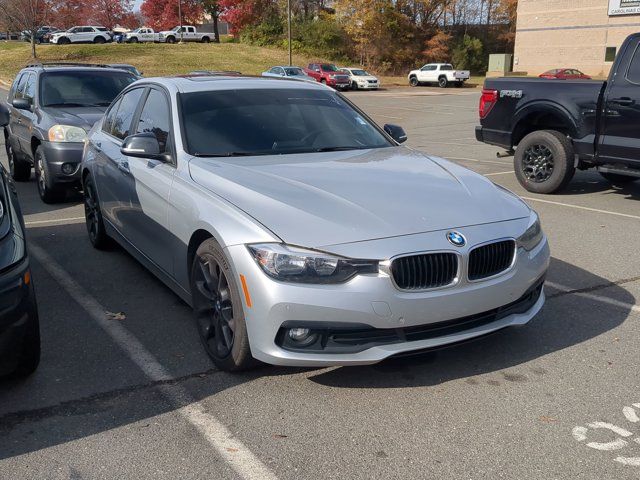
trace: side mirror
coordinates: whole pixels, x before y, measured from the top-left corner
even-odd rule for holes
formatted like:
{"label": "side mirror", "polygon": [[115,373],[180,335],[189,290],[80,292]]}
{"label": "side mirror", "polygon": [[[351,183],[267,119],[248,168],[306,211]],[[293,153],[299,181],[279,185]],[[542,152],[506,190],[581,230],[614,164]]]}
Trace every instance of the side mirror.
{"label": "side mirror", "polygon": [[320,73],[321,71],[321,69],[319,68],[315,68],[314,71]]}
{"label": "side mirror", "polygon": [[160,145],[157,139],[153,133],[141,133],[128,136],[124,140],[120,150],[122,154],[133,157],[151,159],[165,160],[165,156],[160,153]]}
{"label": "side mirror", "polygon": [[392,124],[385,124],[383,128],[386,133],[394,139],[397,143],[403,143],[407,140],[407,136],[403,128],[400,126]]}
{"label": "side mirror", "polygon": [[17,98],[19,99],[14,99],[12,102],[13,107],[17,109],[24,110],[31,110],[31,103],[29,100],[22,98]]}
{"label": "side mirror", "polygon": [[9,110],[6,105],[2,104],[0,104],[0,127],[3,127],[9,124],[10,118],[10,114]]}

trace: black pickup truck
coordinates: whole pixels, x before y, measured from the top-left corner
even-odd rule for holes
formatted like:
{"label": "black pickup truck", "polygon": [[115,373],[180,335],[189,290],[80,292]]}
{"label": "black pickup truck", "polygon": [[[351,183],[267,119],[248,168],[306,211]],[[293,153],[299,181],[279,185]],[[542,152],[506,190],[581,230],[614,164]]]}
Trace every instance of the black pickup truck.
{"label": "black pickup truck", "polygon": [[537,78],[495,78],[485,80],[479,107],[480,126],[476,127],[476,140],[501,147],[514,156],[514,169],[518,180],[526,190],[538,193],[554,193],[569,183],[577,169],[596,168],[601,175],[616,186],[640,179],[640,32],[629,36],[622,45],[606,81],[541,79]]}

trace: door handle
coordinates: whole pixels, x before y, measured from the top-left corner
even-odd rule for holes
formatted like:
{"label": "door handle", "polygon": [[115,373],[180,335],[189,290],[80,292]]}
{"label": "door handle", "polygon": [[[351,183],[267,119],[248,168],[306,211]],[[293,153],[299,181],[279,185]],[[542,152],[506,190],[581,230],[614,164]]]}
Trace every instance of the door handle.
{"label": "door handle", "polygon": [[130,170],[129,165],[127,161],[122,161],[118,163],[118,169],[122,172],[126,174],[130,174],[131,173]]}
{"label": "door handle", "polygon": [[617,104],[623,106],[630,106],[634,104],[635,102],[636,101],[628,97],[622,97],[620,98],[615,98],[610,100],[611,103]]}

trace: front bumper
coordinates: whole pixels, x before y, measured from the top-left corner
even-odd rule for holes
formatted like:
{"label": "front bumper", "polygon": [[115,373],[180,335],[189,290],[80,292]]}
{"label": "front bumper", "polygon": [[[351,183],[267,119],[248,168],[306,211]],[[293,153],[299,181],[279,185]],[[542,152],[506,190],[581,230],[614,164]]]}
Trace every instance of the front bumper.
{"label": "front bumper", "polygon": [[[245,304],[244,311],[252,354],[256,358],[270,364],[296,366],[357,365],[376,363],[390,356],[462,342],[511,326],[524,325],[538,313],[544,304],[545,298],[541,288],[525,310],[506,311],[506,315],[491,316],[491,312],[512,305],[541,283],[549,264],[549,248],[546,237],[531,253],[519,248],[513,266],[498,276],[478,282],[461,281],[454,286],[435,290],[408,292],[396,289],[388,275],[382,271],[374,275],[360,275],[341,285],[307,285],[279,283],[265,276],[243,244],[227,248],[237,275],[244,274],[252,305],[249,309]],[[392,332],[398,336],[391,341],[371,342],[364,348],[343,349],[344,342],[335,349],[317,352],[282,348],[282,329],[291,325],[312,328],[332,328],[373,331],[375,335]],[[353,256],[353,249],[359,249],[361,258],[389,258],[400,252],[419,251],[420,247],[412,249],[398,246],[407,239],[400,237],[350,245],[343,248],[325,249],[334,253]],[[478,243],[523,232],[526,228],[520,220],[501,224],[498,237],[486,226],[468,227],[463,230],[467,238],[476,238]],[[441,231],[411,236],[414,245],[430,245],[429,250],[442,250],[438,239],[445,239]],[[459,326],[465,322],[464,328],[443,329],[435,334],[420,334],[426,331],[433,332],[444,326]],[[469,251],[465,248],[457,250],[464,255]],[[373,257],[367,254],[375,251],[379,254]],[[384,254],[385,249],[394,253]],[[476,321],[482,315],[484,320]]]}
{"label": "front bumper", "polygon": [[368,83],[358,83],[357,85],[358,89],[366,89],[364,90],[373,89],[377,89],[381,86],[380,85],[379,83],[370,83],[366,82]]}
{"label": "front bumper", "polygon": [[[80,184],[80,165],[82,158],[84,144],[75,142],[42,142],[42,145],[49,170],[49,181],[55,184]],[[74,167],[72,173],[67,174],[62,171],[62,165],[66,163],[71,163]]]}

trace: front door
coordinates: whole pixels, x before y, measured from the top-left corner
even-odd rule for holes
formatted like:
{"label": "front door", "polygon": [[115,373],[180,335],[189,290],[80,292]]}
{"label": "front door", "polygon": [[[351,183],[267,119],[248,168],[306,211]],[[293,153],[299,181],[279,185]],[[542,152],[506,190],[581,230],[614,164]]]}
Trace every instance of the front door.
{"label": "front door", "polygon": [[167,154],[167,159],[163,160],[129,157],[125,157],[129,170],[126,180],[129,190],[130,205],[124,220],[123,233],[132,244],[159,267],[169,274],[173,274],[172,238],[168,228],[169,197],[175,169],[171,128],[171,116],[168,97],[163,90],[151,86],[138,118],[134,121],[135,125],[131,131],[135,133],[153,133],[159,142],[161,154]]}
{"label": "front door", "polygon": [[640,168],[640,133],[637,128],[640,123],[640,44],[636,44],[630,62],[622,61],[618,66],[618,73],[606,93],[598,155],[600,161],[613,164],[625,164],[636,168]]}

